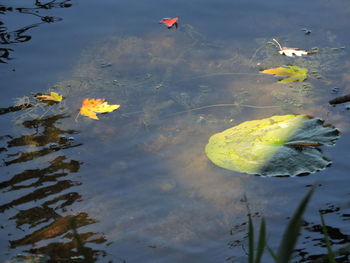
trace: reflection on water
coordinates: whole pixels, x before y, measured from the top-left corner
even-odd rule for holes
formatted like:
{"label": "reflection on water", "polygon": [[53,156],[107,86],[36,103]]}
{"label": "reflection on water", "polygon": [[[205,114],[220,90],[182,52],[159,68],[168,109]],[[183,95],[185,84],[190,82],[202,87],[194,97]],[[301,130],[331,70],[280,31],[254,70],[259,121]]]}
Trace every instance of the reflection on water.
{"label": "reflection on water", "polygon": [[70,140],[61,135],[68,134],[72,134],[76,132],[72,130],[62,130],[56,127],[55,124],[58,120],[68,117],[63,115],[56,115],[54,116],[50,116],[39,120],[25,121],[23,122],[23,126],[29,129],[33,129],[35,133],[28,135],[23,135],[19,137],[15,138],[11,138],[11,140],[7,141],[8,150],[13,147],[17,147],[21,146],[30,145],[36,146],[38,147],[43,146],[43,147],[34,151],[20,152],[8,154],[8,161],[3,161],[6,166],[16,163],[24,162],[38,158],[44,156],[53,152],[61,149],[65,149],[73,147],[80,146],[80,144],[71,144]]}
{"label": "reflection on water", "polygon": [[[25,42],[29,41],[32,37],[30,34],[30,30],[43,24],[51,23],[63,20],[62,18],[51,16],[45,15],[43,10],[47,10],[57,8],[67,8],[72,5],[70,0],[65,0],[57,1],[55,0],[44,3],[39,0],[35,0],[32,7],[17,7],[7,6],[0,4],[0,14],[5,15],[9,15],[9,13],[16,13],[13,15],[31,15],[39,18],[39,22],[22,27],[12,31],[8,31],[6,23],[0,21],[0,63],[5,63],[12,59],[11,55],[14,51],[12,44],[18,43]],[[8,44],[11,47],[7,47]]]}
{"label": "reflection on water", "polygon": [[0,115],[12,112],[20,111],[24,109],[30,108],[34,105],[28,104],[20,104],[22,105],[17,105],[4,108],[0,108]]}
{"label": "reflection on water", "polygon": [[[348,224],[350,216],[348,207],[342,207],[328,203],[324,209],[320,209],[319,212],[323,214],[325,221],[325,225],[331,247],[335,254],[337,262],[346,263],[350,261],[350,233],[346,233],[343,226]],[[320,249],[314,250],[303,248],[296,249],[298,256],[298,262],[313,262],[317,263],[328,262],[326,243],[325,243],[322,225],[318,222],[305,221],[303,235],[302,237],[304,246],[313,246]]]}
{"label": "reflection on water", "polygon": [[12,53],[13,49],[9,48],[0,48],[0,63],[6,63],[6,61],[12,59],[9,56],[11,51]]}
{"label": "reflection on water", "polygon": [[[21,135],[17,136],[7,134],[0,137],[1,146],[0,151],[3,169],[7,169],[7,173],[3,175],[0,181],[0,189],[2,193],[0,209],[0,215],[7,217],[9,221],[15,224],[16,230],[10,231],[9,248],[18,251],[23,251],[33,255],[44,257],[45,262],[94,262],[101,256],[105,257],[106,253],[95,246],[107,241],[104,235],[80,229],[98,222],[84,212],[74,213],[71,207],[83,198],[76,187],[82,184],[74,175],[79,172],[82,162],[68,157],[64,151],[83,145],[75,142],[73,135],[78,133],[74,130],[67,130],[59,128],[60,123],[70,116],[63,114],[55,115],[48,115],[35,119],[26,119],[21,123],[25,130],[21,130]],[[2,113],[25,110],[13,107],[2,109]],[[1,231],[6,232],[6,228],[2,227]],[[22,172],[21,167],[26,167]],[[31,165],[36,167],[30,169]]]}

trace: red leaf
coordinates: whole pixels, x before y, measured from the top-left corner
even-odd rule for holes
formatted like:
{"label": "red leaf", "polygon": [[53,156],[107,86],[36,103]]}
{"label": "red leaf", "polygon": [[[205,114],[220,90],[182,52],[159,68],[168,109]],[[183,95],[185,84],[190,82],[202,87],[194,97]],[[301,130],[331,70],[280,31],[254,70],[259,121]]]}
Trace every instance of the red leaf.
{"label": "red leaf", "polygon": [[178,26],[177,21],[180,19],[177,17],[173,18],[164,18],[158,23],[161,23],[165,24],[168,28],[172,28],[175,24],[176,29]]}

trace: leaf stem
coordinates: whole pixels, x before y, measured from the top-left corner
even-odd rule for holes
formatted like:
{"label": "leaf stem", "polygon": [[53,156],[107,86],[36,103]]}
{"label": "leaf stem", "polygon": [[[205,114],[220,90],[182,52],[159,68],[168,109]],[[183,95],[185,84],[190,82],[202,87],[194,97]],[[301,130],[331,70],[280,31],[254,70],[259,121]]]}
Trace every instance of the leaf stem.
{"label": "leaf stem", "polygon": [[282,51],[283,49],[279,42],[274,38],[273,37],[273,41],[276,42],[280,50]]}

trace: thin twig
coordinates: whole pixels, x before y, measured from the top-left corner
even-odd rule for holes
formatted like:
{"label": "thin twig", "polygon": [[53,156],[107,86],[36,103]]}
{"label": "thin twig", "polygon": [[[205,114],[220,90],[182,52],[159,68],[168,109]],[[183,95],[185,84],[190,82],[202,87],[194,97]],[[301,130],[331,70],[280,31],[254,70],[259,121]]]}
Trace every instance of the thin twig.
{"label": "thin twig", "polygon": [[271,106],[259,106],[243,104],[233,103],[231,104],[218,104],[208,105],[196,108],[193,108],[191,109],[178,112],[176,112],[167,116],[168,117],[184,113],[201,110],[210,108],[221,107],[230,107],[235,106],[240,107],[238,106],[249,108],[263,109],[274,108],[280,108],[280,106],[275,106],[277,105]]}
{"label": "thin twig", "polygon": [[78,112],[74,120],[75,120],[76,123],[79,116],[80,116],[80,112]]}

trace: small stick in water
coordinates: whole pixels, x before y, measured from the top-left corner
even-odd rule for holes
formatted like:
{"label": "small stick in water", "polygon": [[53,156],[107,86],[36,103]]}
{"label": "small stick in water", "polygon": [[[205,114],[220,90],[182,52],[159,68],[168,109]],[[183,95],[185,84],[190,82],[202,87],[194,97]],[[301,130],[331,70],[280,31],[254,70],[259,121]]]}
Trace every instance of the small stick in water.
{"label": "small stick in water", "polygon": [[346,94],[348,95],[341,96],[331,100],[328,102],[332,105],[339,104],[343,103],[348,102],[350,101],[350,94]]}

